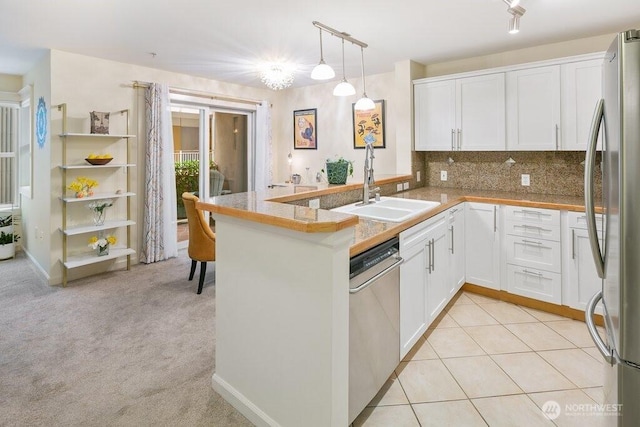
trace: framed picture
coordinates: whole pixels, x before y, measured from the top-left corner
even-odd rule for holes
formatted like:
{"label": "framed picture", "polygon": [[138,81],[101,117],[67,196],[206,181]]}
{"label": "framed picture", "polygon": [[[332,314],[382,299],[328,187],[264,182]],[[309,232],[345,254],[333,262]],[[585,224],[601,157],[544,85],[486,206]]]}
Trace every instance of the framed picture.
{"label": "framed picture", "polygon": [[385,104],[384,100],[374,100],[375,107],[373,110],[365,111],[361,111],[355,110],[355,104],[352,104],[353,122],[354,148],[365,148],[366,143],[373,143],[373,148],[385,148],[386,144],[385,139]]}
{"label": "framed picture", "polygon": [[317,149],[317,109],[308,109],[306,110],[295,110],[293,114],[294,124],[293,122],[294,134],[294,149]]}

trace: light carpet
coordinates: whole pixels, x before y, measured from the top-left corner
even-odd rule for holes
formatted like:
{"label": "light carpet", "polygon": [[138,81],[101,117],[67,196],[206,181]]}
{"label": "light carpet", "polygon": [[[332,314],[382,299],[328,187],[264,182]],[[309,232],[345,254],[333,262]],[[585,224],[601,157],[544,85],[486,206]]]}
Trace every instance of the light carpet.
{"label": "light carpet", "polygon": [[0,262],[0,425],[5,426],[159,426],[251,426],[250,422],[213,391],[210,380],[214,371],[215,339],[215,307],[214,264],[210,263],[203,293],[197,296],[197,274],[192,282],[187,281],[190,263],[185,250],[177,258],[149,265],[136,265],[129,271],[115,271],[71,282],[65,288],[48,286],[21,252],[16,259]]}

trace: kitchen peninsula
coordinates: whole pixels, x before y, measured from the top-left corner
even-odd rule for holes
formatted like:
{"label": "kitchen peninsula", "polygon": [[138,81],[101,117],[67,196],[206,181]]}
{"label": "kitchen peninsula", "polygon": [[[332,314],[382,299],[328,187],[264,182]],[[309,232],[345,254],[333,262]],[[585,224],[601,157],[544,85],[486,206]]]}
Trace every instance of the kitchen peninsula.
{"label": "kitchen peninsula", "polygon": [[[327,186],[298,194],[294,186],[277,188],[263,192],[243,193],[217,197],[199,203],[198,207],[212,212],[216,223],[216,371],[213,378],[214,389],[256,425],[346,426],[348,422],[349,316],[349,262],[350,258],[459,203],[470,201],[573,211],[585,210],[579,197],[554,196],[446,189],[426,187],[395,194],[399,197],[437,201],[442,205],[402,223],[389,223],[360,219],[354,216],[289,204],[301,200],[341,194],[362,185]],[[407,176],[379,178],[378,185],[407,181]]]}

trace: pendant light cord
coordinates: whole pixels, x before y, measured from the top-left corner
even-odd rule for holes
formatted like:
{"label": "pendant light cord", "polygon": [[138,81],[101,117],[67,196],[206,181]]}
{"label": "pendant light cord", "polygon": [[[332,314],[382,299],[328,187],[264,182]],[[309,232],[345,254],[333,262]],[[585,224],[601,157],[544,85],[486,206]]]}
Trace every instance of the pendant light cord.
{"label": "pendant light cord", "polygon": [[342,39],[342,59],[343,77],[343,81],[346,81],[345,67],[344,56],[344,39]]}
{"label": "pendant light cord", "polygon": [[363,94],[365,98],[366,96],[366,84],[365,80],[364,63],[364,59],[363,48],[361,45],[361,66],[363,85]]}
{"label": "pendant light cord", "polygon": [[320,43],[321,59],[321,63],[323,63],[324,62],[323,53],[322,33],[322,29],[319,29],[320,35]]}

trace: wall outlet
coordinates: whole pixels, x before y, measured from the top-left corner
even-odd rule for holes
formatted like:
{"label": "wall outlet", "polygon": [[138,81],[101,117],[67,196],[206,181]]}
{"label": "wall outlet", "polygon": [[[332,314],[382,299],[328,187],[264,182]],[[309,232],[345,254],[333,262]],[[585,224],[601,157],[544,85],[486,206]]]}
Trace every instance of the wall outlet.
{"label": "wall outlet", "polygon": [[521,177],[521,185],[524,186],[530,186],[530,175],[528,174],[522,174]]}
{"label": "wall outlet", "polygon": [[397,186],[397,192],[399,192],[403,191],[403,187],[402,183],[398,183]]}
{"label": "wall outlet", "polygon": [[444,170],[440,172],[440,177],[441,181],[447,181],[448,177],[447,171],[444,171]]}
{"label": "wall outlet", "polygon": [[320,207],[320,199],[316,198],[317,199],[310,199],[309,202],[309,206],[310,208],[319,209]]}
{"label": "wall outlet", "polygon": [[421,176],[420,171],[417,171],[416,174],[416,181],[419,182],[421,181]]}
{"label": "wall outlet", "polygon": [[404,184],[403,182],[403,190],[408,190],[409,188],[409,182],[405,182]]}

